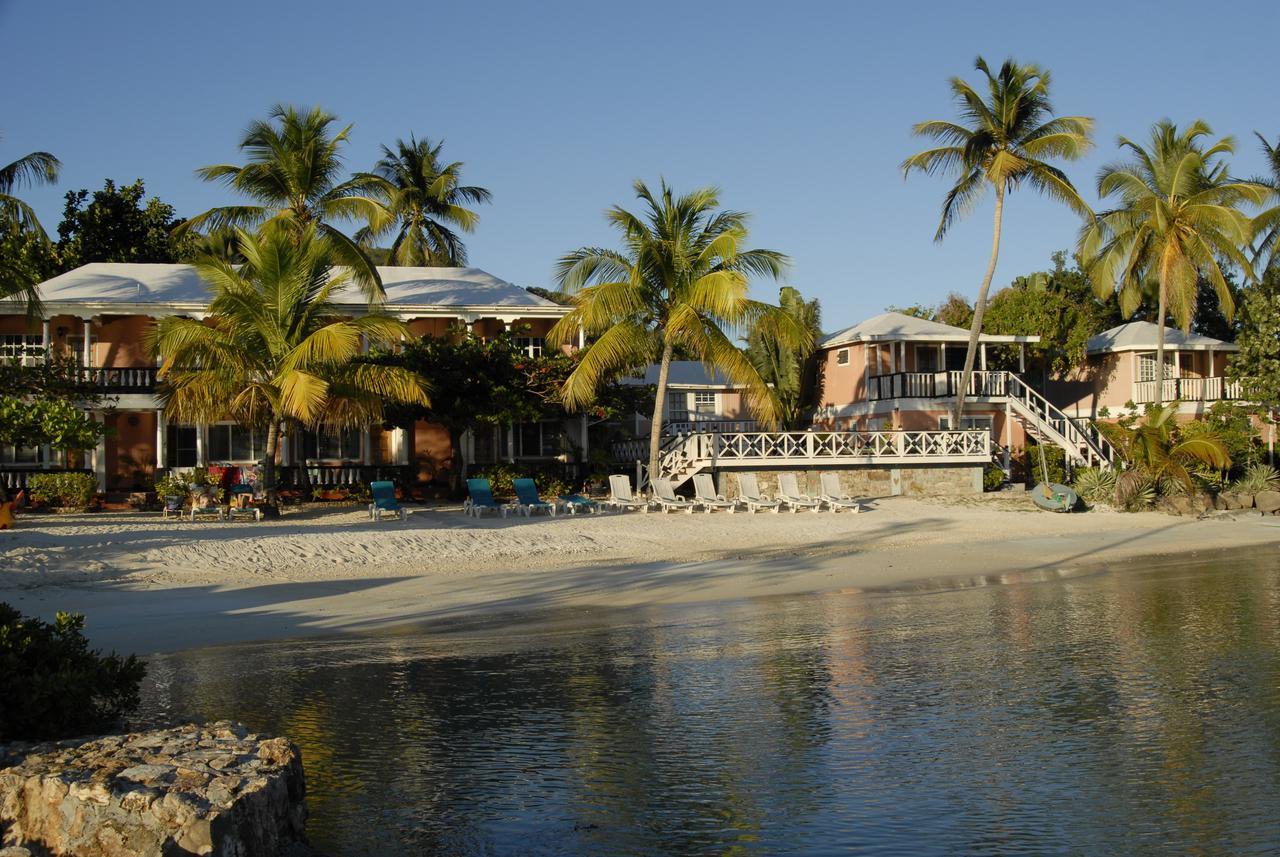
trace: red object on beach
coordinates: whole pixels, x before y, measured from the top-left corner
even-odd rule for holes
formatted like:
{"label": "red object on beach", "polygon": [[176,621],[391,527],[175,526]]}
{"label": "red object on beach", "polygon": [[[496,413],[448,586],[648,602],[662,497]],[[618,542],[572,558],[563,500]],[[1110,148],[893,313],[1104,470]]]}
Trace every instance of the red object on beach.
{"label": "red object on beach", "polygon": [[14,501],[7,501],[0,504],[0,530],[10,529],[15,524],[15,517],[16,505]]}

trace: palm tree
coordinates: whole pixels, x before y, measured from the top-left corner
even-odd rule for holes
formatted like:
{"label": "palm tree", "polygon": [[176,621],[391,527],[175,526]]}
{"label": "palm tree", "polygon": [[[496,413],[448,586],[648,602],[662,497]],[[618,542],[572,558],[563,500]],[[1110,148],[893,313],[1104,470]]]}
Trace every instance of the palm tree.
{"label": "palm tree", "polygon": [[939,141],[943,145],[914,154],[900,165],[905,177],[915,170],[928,174],[953,172],[958,178],[944,199],[939,225],[933,238],[940,243],[955,220],[969,213],[989,188],[995,191],[994,223],[990,259],[977,296],[960,387],[956,399],[954,425],[961,425],[965,396],[970,383],[990,287],[999,255],[1005,195],[1020,186],[1027,186],[1087,217],[1091,212],[1065,174],[1048,161],[1054,159],[1078,160],[1090,147],[1093,119],[1081,116],[1054,117],[1049,95],[1050,73],[1034,64],[1020,64],[1008,58],[994,76],[981,56],[974,66],[986,76],[987,90],[985,97],[958,76],[949,82],[962,122],[935,120],[916,124],[912,133]]}
{"label": "palm tree", "polygon": [[748,298],[748,277],[753,274],[778,278],[788,258],[773,250],[741,249],[748,236],[746,213],[720,210],[718,189],[702,188],[678,198],[664,180],[656,197],[641,180],[633,188],[646,209],[640,216],[615,205],[606,212],[607,221],[622,232],[623,251],[586,246],[560,258],[555,273],[561,289],[573,296],[572,308],[547,335],[553,345],[573,342],[580,330],[594,339],[560,391],[566,406],[574,409],[590,402],[600,384],[617,375],[659,361],[660,367],[650,433],[649,474],[658,477],[659,447],[670,364],[677,346],[747,389],[748,406],[760,421],[775,426],[780,415],[777,398],[726,330],[759,327],[792,347],[810,347],[813,336],[780,308]]}
{"label": "palm tree", "polygon": [[[382,146],[383,155],[372,171],[389,185],[387,207],[393,217],[389,227],[398,231],[389,251],[389,264],[399,266],[461,266],[466,264],[468,254],[460,236],[450,226],[467,233],[473,232],[480,216],[465,206],[490,202],[492,194],[483,187],[459,185],[463,162],[441,163],[443,141],[433,146],[429,139],[417,140],[412,135],[408,141],[397,140],[395,150]],[[370,240],[375,237],[371,230],[362,230],[357,239]]]}
{"label": "palm tree", "polygon": [[381,283],[375,267],[356,241],[332,225],[331,220],[360,221],[375,230],[385,229],[391,217],[381,199],[391,190],[382,178],[365,172],[345,177],[341,148],[347,143],[352,125],[331,132],[337,117],[317,107],[305,112],[293,106],[277,105],[271,109],[268,119],[251,122],[239,145],[249,161],[244,165],[222,164],[199,168],[195,174],[206,181],[220,181],[256,202],[252,204],[215,207],[182,223],[177,230],[251,228],[269,221],[285,224],[297,235],[313,223],[328,240],[337,261],[353,268],[358,283],[372,296],[381,295]]}
{"label": "palm tree", "polygon": [[[50,153],[37,151],[0,168],[0,228],[6,235],[6,240],[14,245],[33,238],[38,244],[48,247],[50,242],[33,209],[25,202],[14,195],[14,191],[27,185],[56,183],[61,165],[60,161]],[[9,253],[0,258],[0,298],[22,294],[29,315],[34,316],[38,313],[40,305],[37,280],[19,258],[11,258]]]}
{"label": "palm tree", "polygon": [[[805,415],[804,408],[816,381],[816,361],[812,344],[806,347],[792,347],[773,336],[771,330],[766,327],[752,327],[748,334],[746,352],[748,358],[762,378],[774,389],[780,404],[780,420],[783,426],[790,429],[799,428]],[[779,289],[779,307],[816,340],[821,330],[821,315],[818,299],[806,300],[798,290],[790,286]]]}
{"label": "palm tree", "polygon": [[[1082,229],[1077,251],[1100,298],[1117,291],[1123,316],[1129,317],[1140,304],[1146,287],[1153,286],[1157,296],[1157,339],[1156,362],[1158,380],[1164,380],[1165,320],[1169,313],[1184,331],[1189,329],[1195,313],[1199,281],[1202,276],[1213,286],[1228,320],[1234,313],[1234,298],[1218,261],[1220,257],[1237,264],[1251,281],[1255,276],[1241,249],[1253,235],[1251,219],[1240,210],[1244,202],[1263,203],[1268,190],[1260,184],[1232,179],[1221,156],[1234,152],[1233,140],[1228,136],[1205,148],[1200,139],[1213,134],[1207,123],[1197,120],[1181,133],[1173,123],[1164,119],[1152,127],[1149,148],[1121,136],[1119,144],[1133,159],[1104,165],[1098,175],[1099,198],[1118,197],[1118,206],[1093,217]],[[1162,383],[1157,383],[1156,405],[1162,402]]]}
{"label": "palm tree", "polygon": [[1097,423],[1099,428],[1124,459],[1127,467],[1117,480],[1116,496],[1121,506],[1127,505],[1124,500],[1138,491],[1142,485],[1158,486],[1173,483],[1189,491],[1195,489],[1191,469],[1197,462],[1222,471],[1231,467],[1231,458],[1221,438],[1212,431],[1199,433],[1193,436],[1183,436],[1179,433],[1176,418],[1179,403],[1173,402],[1166,405],[1152,407],[1140,425]]}
{"label": "palm tree", "polygon": [[230,417],[244,425],[266,429],[264,484],[272,504],[275,496],[275,462],[282,422],[289,421],[306,426],[363,427],[380,420],[384,402],[427,405],[428,399],[421,376],[399,367],[374,365],[358,360],[364,342],[393,344],[409,333],[405,324],[391,317],[371,312],[353,317],[343,316],[332,301],[333,293],[351,280],[350,269],[334,268],[333,246],[314,221],[298,231],[267,223],[256,235],[237,229],[237,245],[244,262],[238,265],[222,257],[206,256],[195,263],[213,293],[205,321],[172,315],[158,321],[153,344],[165,360],[159,372],[166,411],[179,422],[200,423]]}
{"label": "palm tree", "polygon": [[[1253,261],[1260,271],[1265,271],[1280,260],[1280,205],[1275,205],[1255,217],[1253,227],[1256,237],[1260,239],[1255,249]],[[1259,140],[1271,175],[1254,180],[1269,188],[1272,199],[1280,199],[1280,139],[1274,146],[1260,133],[1254,132]],[[1265,258],[1266,264],[1260,264]]]}

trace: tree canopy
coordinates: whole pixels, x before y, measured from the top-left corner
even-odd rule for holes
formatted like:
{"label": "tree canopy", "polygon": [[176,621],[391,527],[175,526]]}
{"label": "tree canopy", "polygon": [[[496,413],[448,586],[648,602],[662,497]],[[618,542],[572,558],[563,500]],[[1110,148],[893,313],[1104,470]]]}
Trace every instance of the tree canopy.
{"label": "tree canopy", "polygon": [[103,188],[90,195],[87,189],[66,193],[63,218],[58,228],[57,250],[60,270],[70,270],[90,262],[167,263],[186,262],[192,253],[193,242],[190,236],[179,238],[171,233],[182,220],[175,215],[174,207],[155,197],[146,200],[143,179],[119,187],[109,178]]}

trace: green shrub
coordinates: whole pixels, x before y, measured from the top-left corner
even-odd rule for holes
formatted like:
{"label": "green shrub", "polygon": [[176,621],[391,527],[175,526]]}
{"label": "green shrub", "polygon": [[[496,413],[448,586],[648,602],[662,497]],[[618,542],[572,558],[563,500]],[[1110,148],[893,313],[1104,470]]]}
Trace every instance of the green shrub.
{"label": "green shrub", "polygon": [[[1045,443],[1040,446],[1032,442],[1027,445],[1026,454],[1029,464],[1027,471],[1031,477],[1029,481],[1033,484],[1045,481],[1064,485],[1066,481],[1065,452],[1055,444]],[[1044,452],[1044,462],[1047,467],[1047,481],[1042,467],[1040,453],[1041,447]]]}
{"label": "green shrub", "polygon": [[1230,483],[1229,490],[1241,493],[1254,494],[1264,491],[1275,490],[1280,486],[1280,473],[1273,467],[1264,463],[1259,462],[1246,467],[1239,478]]}
{"label": "green shrub", "polygon": [[89,648],[83,633],[84,616],[59,612],[53,624],[21,615],[14,607],[0,602],[0,743],[15,740],[52,740],[111,730],[122,716],[138,707],[138,689],[146,668],[135,656],[103,655]]}
{"label": "green shrub", "polygon": [[472,474],[476,478],[488,478],[495,498],[514,498],[513,480],[517,478],[531,478],[535,480],[540,496],[546,498],[571,493],[574,489],[563,477],[558,466],[542,466],[522,464],[498,463],[486,466],[481,473]]}
{"label": "green shrub", "polygon": [[35,473],[29,478],[27,486],[32,499],[38,503],[71,508],[84,508],[89,506],[97,490],[97,481],[94,475],[87,473],[70,472],[56,473]]}
{"label": "green shrub", "polygon": [[167,497],[177,497],[186,500],[190,494],[189,482],[184,478],[172,473],[163,477],[155,483],[155,491],[158,497],[162,500]]}
{"label": "green shrub", "polygon": [[1077,469],[1072,486],[1080,498],[1090,505],[1101,502],[1110,504],[1114,502],[1117,476],[1114,470],[1090,467]]}
{"label": "green shrub", "polygon": [[997,491],[1004,485],[1005,479],[1005,474],[1002,469],[993,465],[989,465],[984,472],[983,484],[984,490],[988,492]]}
{"label": "green shrub", "polygon": [[1157,499],[1158,480],[1148,473],[1142,470],[1135,469],[1126,471],[1118,476],[1115,497],[1117,508],[1127,512],[1143,511],[1152,507]]}

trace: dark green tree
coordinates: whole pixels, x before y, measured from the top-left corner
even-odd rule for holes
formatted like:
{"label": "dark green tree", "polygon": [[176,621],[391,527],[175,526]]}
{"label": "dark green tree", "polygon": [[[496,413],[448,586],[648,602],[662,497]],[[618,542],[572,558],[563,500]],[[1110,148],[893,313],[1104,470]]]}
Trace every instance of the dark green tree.
{"label": "dark green tree", "polygon": [[63,218],[58,228],[59,239],[57,246],[61,271],[70,270],[90,262],[177,263],[188,257],[192,242],[190,238],[174,238],[171,233],[180,221],[172,206],[155,197],[147,199],[143,179],[118,187],[113,180],[107,179],[102,190],[91,193],[86,189],[66,193]]}
{"label": "dark green tree", "polygon": [[1242,300],[1239,309],[1240,330],[1236,342],[1240,350],[1232,359],[1228,368],[1228,377],[1243,384],[1246,399],[1256,403],[1266,410],[1280,409],[1280,266],[1271,266],[1258,285],[1242,290]]}
{"label": "dark green tree", "polygon": [[818,362],[816,358],[814,344],[821,335],[821,314],[818,299],[806,300],[798,290],[792,287],[782,287],[779,293],[779,305],[783,312],[791,316],[797,325],[809,331],[810,342],[798,346],[779,339],[770,325],[756,325],[749,331],[746,341],[746,354],[758,373],[776,392],[779,401],[781,426],[786,429],[795,429],[802,426],[811,395],[816,386]]}

